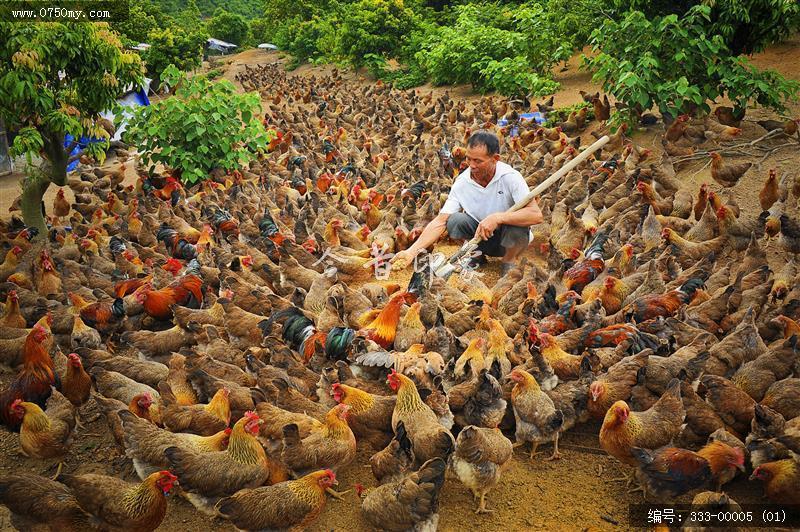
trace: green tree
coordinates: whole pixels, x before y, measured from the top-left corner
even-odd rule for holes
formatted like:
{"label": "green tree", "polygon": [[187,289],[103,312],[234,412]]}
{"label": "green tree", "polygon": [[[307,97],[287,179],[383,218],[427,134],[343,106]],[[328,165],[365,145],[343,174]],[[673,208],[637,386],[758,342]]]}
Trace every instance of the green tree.
{"label": "green tree", "polygon": [[541,94],[551,92],[555,86],[552,82],[551,68],[559,60],[569,57],[570,46],[565,44],[548,21],[547,14],[540,4],[534,3],[512,6],[488,3],[474,3],[456,7],[457,17],[454,26],[443,26],[429,33],[421,43],[414,58],[435,84],[449,84],[470,83],[477,89],[483,91],[496,90],[511,96],[526,91]]}
{"label": "green tree", "polygon": [[239,45],[243,44],[248,40],[249,28],[247,21],[240,15],[228,12],[220,8],[218,8],[213,17],[207,23],[207,31],[211,36],[224,41]]}
{"label": "green tree", "polygon": [[549,25],[570,49],[570,51],[582,49],[588,43],[591,32],[603,19],[609,18],[614,11],[606,10],[606,2],[600,2],[592,0],[547,0],[544,11]]}
{"label": "green tree", "polygon": [[202,18],[202,14],[195,0],[188,0],[185,8],[179,10],[174,19],[176,25],[188,33],[196,32],[202,29],[203,25]]}
{"label": "green tree", "polygon": [[274,37],[272,32],[274,25],[265,17],[253,19],[250,23],[250,33],[255,45],[266,42],[272,42]]}
{"label": "green tree", "polygon": [[707,6],[710,10],[708,19],[704,24],[708,34],[722,36],[727,47],[733,55],[749,54],[761,51],[768,45],[785,39],[791,32],[800,29],[800,4],[795,0],[681,0],[677,1],[657,0],[612,0],[611,4],[621,11],[636,10],[644,12],[649,18],[674,14],[680,16],[687,14],[694,6]]}
{"label": "green tree", "polygon": [[405,38],[415,29],[419,22],[418,17],[411,8],[407,7],[402,0],[361,0],[345,7],[338,37],[338,46],[340,53],[356,66],[362,66],[366,54],[375,54],[390,58],[395,57],[402,48]]}
{"label": "green tree", "polygon": [[64,141],[66,133],[78,138],[83,136],[107,139],[105,143],[90,144],[86,151],[101,160],[105,157],[108,135],[97,123],[100,112],[112,108],[127,85],[141,83],[143,70],[139,55],[124,50],[117,34],[104,23],[5,23],[0,23],[0,116],[11,130],[19,132],[11,148],[14,155],[26,155],[30,163],[33,156],[41,156],[43,163],[23,180],[21,209],[25,223],[38,228],[42,234],[47,233],[41,207],[42,197],[50,185],[64,186],[67,182],[66,167],[74,158],[69,155],[75,146],[75,142],[65,148]]}
{"label": "green tree", "polygon": [[151,45],[142,55],[147,68],[147,74],[156,81],[156,86],[160,81],[161,74],[168,65],[173,64],[179,69],[184,71],[196,68],[201,65],[204,46],[208,36],[200,32],[188,33],[179,28],[166,28],[150,32],[147,42]]}
{"label": "green tree", "polygon": [[727,95],[738,108],[745,108],[751,101],[782,112],[786,101],[797,98],[799,83],[787,80],[774,71],[760,71],[748,63],[746,59],[735,56],[727,46],[723,37],[706,33],[711,11],[708,6],[694,6],[682,18],[675,15],[650,18],[640,11],[629,12],[621,21],[607,20],[592,33],[593,55],[584,59],[594,74],[593,80],[602,82],[604,90],[612,94],[626,105],[627,111],[621,118],[632,121],[637,113],[657,106],[662,114],[674,116],[699,109],[704,112],[711,111],[708,102]]}
{"label": "green tree", "polygon": [[272,22],[277,26],[285,23],[291,20],[296,19],[303,21],[311,20],[314,15],[321,15],[328,11],[329,3],[327,0],[297,0],[288,2],[284,0],[264,0],[264,18]]}
{"label": "green tree", "polygon": [[162,73],[166,82],[177,88],[174,96],[137,109],[125,132],[125,138],[136,145],[144,160],[152,164],[161,163],[177,172],[185,183],[195,183],[208,177],[211,170],[215,168],[234,170],[247,163],[274,138],[274,132],[268,132],[260,120],[260,96],[256,92],[239,94],[228,80],[213,82],[201,75],[188,78],[171,65]]}
{"label": "green tree", "polygon": [[146,6],[136,2],[129,4],[129,12],[128,16],[119,22],[112,23],[112,28],[133,43],[146,43],[150,32],[158,28],[159,25],[156,19],[149,11]]}

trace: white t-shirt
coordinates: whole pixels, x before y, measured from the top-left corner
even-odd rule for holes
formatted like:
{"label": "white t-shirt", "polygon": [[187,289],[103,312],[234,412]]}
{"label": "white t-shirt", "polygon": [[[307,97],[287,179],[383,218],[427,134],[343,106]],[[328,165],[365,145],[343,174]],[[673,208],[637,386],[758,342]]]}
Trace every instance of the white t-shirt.
{"label": "white t-shirt", "polygon": [[456,178],[446,201],[440,212],[444,214],[453,214],[462,210],[469,215],[479,221],[491,214],[505,211],[522,199],[529,193],[529,189],[525,181],[519,172],[506,163],[498,161],[496,165],[495,175],[485,188],[470,178],[470,168],[466,169]]}

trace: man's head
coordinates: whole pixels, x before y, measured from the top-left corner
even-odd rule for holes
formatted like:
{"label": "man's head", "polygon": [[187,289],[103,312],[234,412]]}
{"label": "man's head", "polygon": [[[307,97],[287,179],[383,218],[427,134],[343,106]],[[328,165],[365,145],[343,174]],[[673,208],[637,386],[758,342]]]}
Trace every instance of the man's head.
{"label": "man's head", "polygon": [[499,159],[500,146],[498,137],[492,133],[484,130],[479,130],[472,134],[469,138],[467,145],[466,160],[469,164],[471,177],[476,180],[486,182],[490,181],[493,177],[496,169],[496,164]]}

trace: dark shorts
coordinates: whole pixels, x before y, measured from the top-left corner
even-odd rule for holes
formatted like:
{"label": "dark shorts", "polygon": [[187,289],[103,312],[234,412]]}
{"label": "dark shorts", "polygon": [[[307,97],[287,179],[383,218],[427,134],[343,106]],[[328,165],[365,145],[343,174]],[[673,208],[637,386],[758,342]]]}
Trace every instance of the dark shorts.
{"label": "dark shorts", "polygon": [[[529,244],[530,228],[526,227],[506,225],[500,225],[489,239],[481,242],[478,247],[484,256],[503,257],[508,249]],[[479,222],[466,213],[460,212],[449,215],[446,226],[447,231],[451,238],[458,240],[469,240],[474,238]]]}

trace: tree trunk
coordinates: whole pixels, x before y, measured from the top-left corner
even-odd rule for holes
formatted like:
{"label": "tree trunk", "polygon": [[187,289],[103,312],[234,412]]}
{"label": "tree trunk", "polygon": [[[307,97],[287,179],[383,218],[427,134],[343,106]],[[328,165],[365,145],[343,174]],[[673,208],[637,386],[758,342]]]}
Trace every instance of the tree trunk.
{"label": "tree trunk", "polygon": [[47,228],[44,217],[44,210],[42,199],[47,189],[51,183],[50,179],[42,174],[27,178],[23,183],[21,201],[21,207],[24,223],[30,227],[36,227],[39,231],[39,236],[41,237],[47,234]]}
{"label": "tree trunk", "polygon": [[[42,201],[44,195],[51,183],[64,187],[67,183],[66,167],[70,156],[63,146],[64,133],[43,133],[43,154],[44,160],[38,169],[33,170],[33,174],[24,180],[22,186],[21,209],[25,225],[38,228],[40,237],[45,237],[47,233],[47,228],[45,220],[45,208]],[[67,149],[71,150],[74,146],[75,142]]]}

